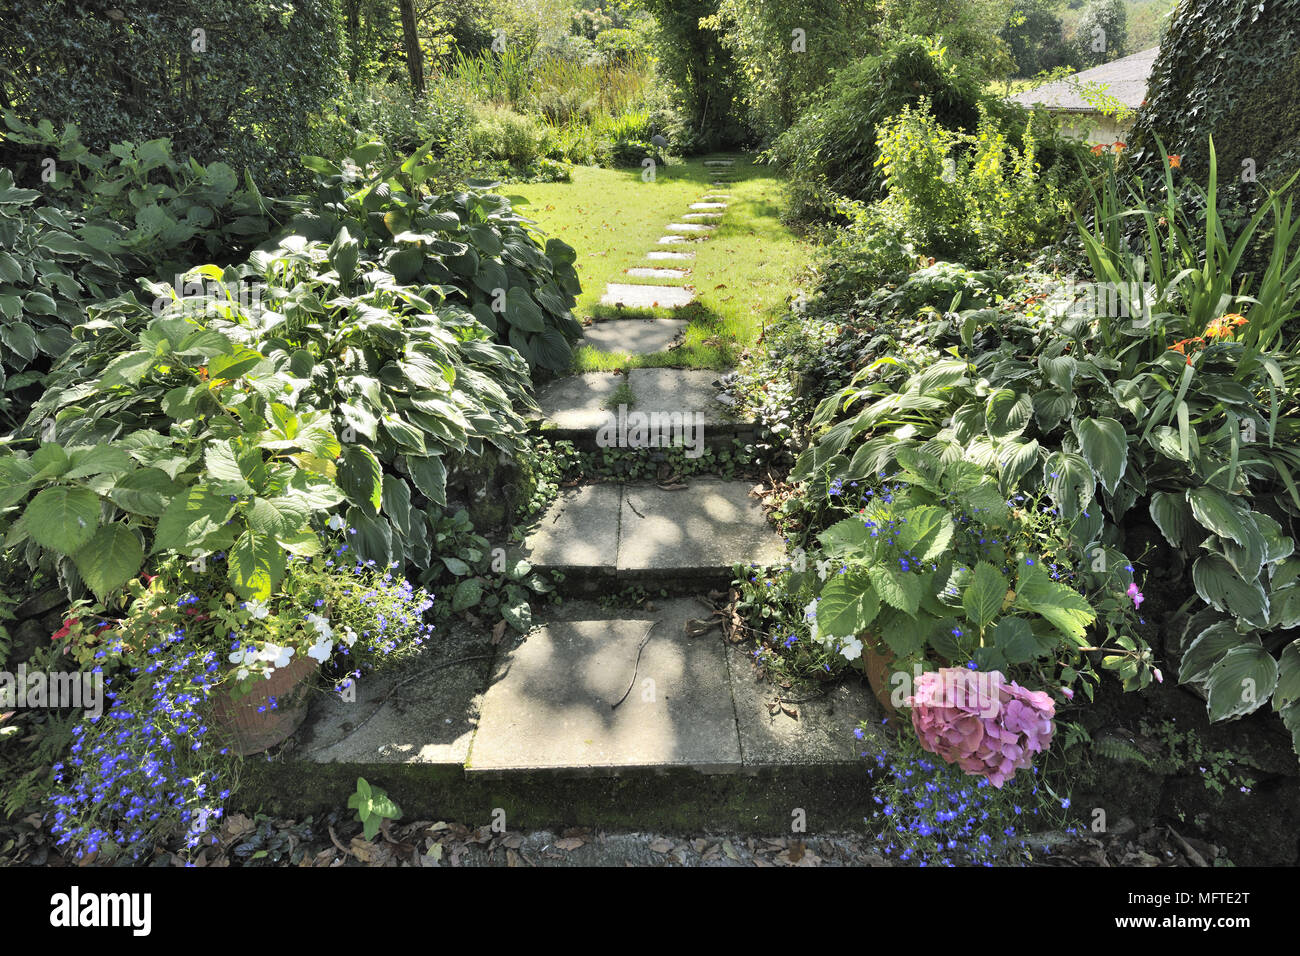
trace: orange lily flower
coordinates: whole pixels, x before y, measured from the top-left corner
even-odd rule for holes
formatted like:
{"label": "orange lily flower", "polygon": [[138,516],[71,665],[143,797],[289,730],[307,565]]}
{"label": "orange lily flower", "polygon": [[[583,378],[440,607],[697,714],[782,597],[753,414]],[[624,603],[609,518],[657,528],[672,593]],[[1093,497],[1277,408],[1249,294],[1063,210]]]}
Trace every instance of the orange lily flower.
{"label": "orange lily flower", "polygon": [[1173,169],[1181,168],[1181,154],[1172,154],[1168,156],[1170,168],[1175,168]]}

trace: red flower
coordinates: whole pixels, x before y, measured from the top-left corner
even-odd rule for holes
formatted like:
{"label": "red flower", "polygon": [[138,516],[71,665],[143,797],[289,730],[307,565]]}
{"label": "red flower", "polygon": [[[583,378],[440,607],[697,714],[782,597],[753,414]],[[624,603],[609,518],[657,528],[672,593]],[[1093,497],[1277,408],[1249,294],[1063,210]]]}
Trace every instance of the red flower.
{"label": "red flower", "polygon": [[63,627],[56,632],[51,636],[51,640],[57,640],[67,636],[71,631],[72,627],[77,624],[79,619],[75,618],[69,618],[64,620]]}

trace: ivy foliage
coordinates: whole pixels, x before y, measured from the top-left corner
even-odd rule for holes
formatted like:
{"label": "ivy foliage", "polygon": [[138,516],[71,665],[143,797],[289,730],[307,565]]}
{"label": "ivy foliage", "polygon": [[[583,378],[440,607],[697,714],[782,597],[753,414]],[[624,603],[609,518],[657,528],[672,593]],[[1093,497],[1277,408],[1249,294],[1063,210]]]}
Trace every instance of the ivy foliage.
{"label": "ivy foliage", "polygon": [[[1279,188],[1300,165],[1300,0],[1183,0],[1169,27],[1151,75],[1146,104],[1139,112],[1130,141],[1130,161],[1151,182],[1157,181],[1164,158],[1158,140],[1163,141],[1169,153],[1179,155],[1184,172],[1204,185],[1208,177],[1209,141],[1213,136],[1225,199],[1241,198],[1249,205],[1266,197],[1267,190]],[[1241,181],[1248,167],[1253,170],[1257,183]]]}

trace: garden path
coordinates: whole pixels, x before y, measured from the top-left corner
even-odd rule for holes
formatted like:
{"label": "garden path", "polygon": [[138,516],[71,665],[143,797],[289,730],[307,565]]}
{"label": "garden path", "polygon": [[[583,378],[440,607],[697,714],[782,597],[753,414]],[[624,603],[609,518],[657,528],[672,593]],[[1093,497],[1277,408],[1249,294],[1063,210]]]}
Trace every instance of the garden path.
{"label": "garden path", "polygon": [[[356,704],[323,702],[299,741],[306,761],[342,764],[384,780],[384,766],[399,763],[418,770],[460,769],[469,794],[495,780],[526,790],[540,779],[637,777],[639,785],[675,804],[692,800],[664,773],[765,775],[777,785],[717,784],[694,806],[681,806],[682,819],[709,820],[728,799],[788,819],[790,809],[779,809],[783,787],[812,773],[847,786],[860,786],[860,757],[852,729],[878,708],[865,688],[841,684],[819,697],[784,702],[766,680],[756,678],[749,651],[724,639],[716,606],[732,579],[735,565],[774,565],[786,560],[786,546],[767,520],[751,480],[673,476],[665,446],[684,445],[688,458],[753,438],[754,424],[735,417],[715,371],[674,368],[636,368],[559,377],[538,390],[542,434],[588,449],[609,448],[660,462],[658,481],[605,481],[564,489],[515,552],[540,570],[561,573],[568,597],[517,643],[488,647],[491,663],[435,669],[412,685],[425,691],[395,699],[385,684],[364,687]],[[732,159],[708,161],[714,191],[699,197],[658,242],[678,249],[647,253],[649,263],[671,257],[671,263],[628,270],[637,278],[682,277],[690,269],[690,244],[707,241],[727,208]],[[610,318],[587,329],[586,345],[636,355],[668,350],[688,323],[670,318],[645,318]],[[679,308],[695,298],[691,287],[608,283],[602,303]],[[600,805],[603,820],[621,811]]]}

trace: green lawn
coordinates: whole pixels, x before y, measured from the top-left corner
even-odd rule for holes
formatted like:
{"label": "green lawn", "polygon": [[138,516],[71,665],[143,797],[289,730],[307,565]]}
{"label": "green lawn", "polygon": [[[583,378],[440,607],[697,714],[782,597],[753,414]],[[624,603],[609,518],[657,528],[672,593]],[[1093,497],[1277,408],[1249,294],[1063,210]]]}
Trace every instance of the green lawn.
{"label": "green lawn", "polygon": [[[516,184],[506,187],[522,214],[533,220],[544,234],[562,239],[578,250],[577,267],[584,288],[574,312],[582,322],[670,316],[690,320],[682,345],[672,351],[636,356],[581,348],[575,358],[575,372],[647,366],[729,368],[742,350],[756,342],[765,320],[786,309],[812,249],[780,223],[780,181],[768,167],[753,165],[747,155],[705,157],[658,167],[654,183],[643,182],[640,169],[618,170],[575,167],[572,183]],[[600,306],[607,282],[689,286],[695,290],[695,302],[679,309],[631,309]],[[656,246],[668,223],[680,222],[693,203],[714,192],[730,195],[722,220],[697,220],[720,225],[706,241]],[[636,278],[625,275],[628,268],[653,266],[686,268],[689,274],[682,279]],[[709,186],[716,172],[704,168],[704,159],[735,158],[727,174],[736,180],[718,188]],[[693,261],[646,260],[647,251],[694,251]]]}

